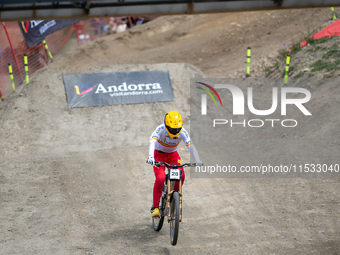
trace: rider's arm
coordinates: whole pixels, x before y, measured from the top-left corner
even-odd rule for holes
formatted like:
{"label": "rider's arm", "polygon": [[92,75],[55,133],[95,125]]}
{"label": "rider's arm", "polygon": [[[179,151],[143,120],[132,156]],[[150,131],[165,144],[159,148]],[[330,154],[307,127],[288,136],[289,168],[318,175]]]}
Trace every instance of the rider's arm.
{"label": "rider's arm", "polygon": [[201,163],[201,161],[199,157],[199,155],[193,143],[192,142],[188,133],[185,129],[182,130],[183,136],[183,140],[185,143],[187,147],[194,159],[196,163]]}
{"label": "rider's arm", "polygon": [[199,157],[198,153],[194,145],[195,144],[189,144],[191,145],[187,146],[196,163],[201,163],[201,161]]}
{"label": "rider's arm", "polygon": [[157,140],[155,139],[150,138],[149,145],[149,158],[150,156],[154,157],[155,143],[156,145]]}
{"label": "rider's arm", "polygon": [[153,157],[154,159],[154,153],[155,147],[157,140],[158,139],[159,139],[160,126],[158,126],[154,132],[152,134],[149,141],[149,157]]}

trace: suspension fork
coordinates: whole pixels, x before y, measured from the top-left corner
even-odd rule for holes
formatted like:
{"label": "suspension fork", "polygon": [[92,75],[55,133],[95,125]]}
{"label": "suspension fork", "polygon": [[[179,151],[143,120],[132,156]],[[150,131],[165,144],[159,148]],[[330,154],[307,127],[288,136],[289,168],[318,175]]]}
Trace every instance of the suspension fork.
{"label": "suspension fork", "polygon": [[171,196],[173,191],[171,191],[171,182],[168,178],[167,183],[167,190],[168,188],[167,195],[166,209],[167,215],[167,220],[170,221],[171,219],[171,215],[170,206],[171,206],[170,202]]}
{"label": "suspension fork", "polygon": [[[176,182],[171,183],[170,179],[169,181],[168,179],[168,191],[166,207],[167,216],[167,220],[170,221],[171,219],[171,200],[171,196],[174,191],[173,187],[175,183]],[[181,223],[182,219],[182,180],[180,180],[179,183],[179,197],[180,211],[179,220]]]}
{"label": "suspension fork", "polygon": [[179,222],[183,221],[182,220],[182,180],[180,180],[179,183],[179,201],[180,209]]}

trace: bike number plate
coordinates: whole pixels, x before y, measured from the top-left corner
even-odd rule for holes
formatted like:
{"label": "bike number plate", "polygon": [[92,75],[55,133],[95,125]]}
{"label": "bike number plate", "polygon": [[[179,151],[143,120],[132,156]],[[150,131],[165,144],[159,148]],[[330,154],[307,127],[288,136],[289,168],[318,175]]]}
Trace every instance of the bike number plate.
{"label": "bike number plate", "polygon": [[170,169],[170,180],[180,180],[180,169]]}

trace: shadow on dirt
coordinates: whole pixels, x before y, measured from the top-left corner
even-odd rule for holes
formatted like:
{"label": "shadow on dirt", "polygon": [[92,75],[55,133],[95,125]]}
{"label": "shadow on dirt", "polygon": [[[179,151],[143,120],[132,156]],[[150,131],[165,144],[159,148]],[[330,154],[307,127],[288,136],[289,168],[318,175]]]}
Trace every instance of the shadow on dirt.
{"label": "shadow on dirt", "polygon": [[[314,244],[315,250],[315,254],[339,254],[340,249],[339,240],[328,240],[330,241],[320,242],[315,242]],[[306,248],[307,250],[307,247]]]}
{"label": "shadow on dirt", "polygon": [[104,243],[108,242],[125,244],[126,247],[130,247],[135,248],[139,247],[141,254],[148,253],[152,248],[152,253],[159,254],[170,254],[169,248],[160,246],[165,246],[170,245],[169,236],[168,226],[164,223],[166,228],[161,230],[160,232],[156,232],[152,227],[150,221],[150,224],[140,224],[136,225],[132,228],[124,229],[120,229],[116,231],[111,231],[104,233],[99,237],[96,238],[98,243]]}

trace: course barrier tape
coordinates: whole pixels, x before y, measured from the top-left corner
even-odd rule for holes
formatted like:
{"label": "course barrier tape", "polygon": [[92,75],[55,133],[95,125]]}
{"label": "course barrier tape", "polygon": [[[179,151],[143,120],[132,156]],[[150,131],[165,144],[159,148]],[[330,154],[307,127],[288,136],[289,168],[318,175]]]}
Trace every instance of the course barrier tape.
{"label": "course barrier tape", "polygon": [[[27,84],[29,81],[29,77],[42,68],[45,67],[48,62],[48,58],[43,43],[28,48],[18,25],[18,22],[8,22],[0,24],[0,88],[2,92],[2,96],[5,96],[13,91],[12,81],[17,87],[25,80]],[[44,39],[49,46],[49,51],[53,57],[69,39],[74,32],[73,26],[68,26],[49,35]],[[8,63],[11,63],[13,77],[13,82],[8,74]],[[27,67],[26,65],[25,54],[27,58]]]}
{"label": "course barrier tape", "polygon": [[[106,17],[108,18],[97,18],[82,20],[69,26],[56,31],[45,38],[45,46],[43,42],[28,48],[21,31],[19,24],[26,28],[23,30],[27,32],[28,22],[22,22],[21,24],[17,22],[3,22],[0,26],[0,87],[3,96],[12,92],[11,86],[12,82],[8,73],[7,64],[12,62],[12,68],[14,83],[20,85],[24,80],[28,81],[29,77],[48,64],[48,61],[54,57],[71,37],[74,32],[75,34],[79,45],[108,35],[113,33],[112,18]],[[27,57],[27,69],[25,65],[24,57],[25,53]],[[132,25],[131,19],[128,19],[131,28]],[[149,20],[153,19],[151,16]]]}

